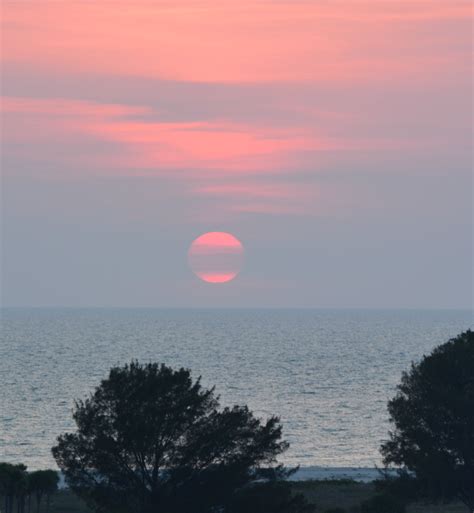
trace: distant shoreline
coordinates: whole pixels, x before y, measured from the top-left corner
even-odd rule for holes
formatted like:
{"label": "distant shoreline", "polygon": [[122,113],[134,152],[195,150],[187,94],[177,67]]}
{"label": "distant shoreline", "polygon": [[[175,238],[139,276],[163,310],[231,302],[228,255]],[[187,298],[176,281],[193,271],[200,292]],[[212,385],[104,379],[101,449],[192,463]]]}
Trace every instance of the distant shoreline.
{"label": "distant shoreline", "polygon": [[330,467],[310,466],[308,467],[300,467],[290,479],[294,481],[317,480],[342,480],[347,479],[359,482],[369,483],[381,477],[380,469],[374,467],[370,468],[360,467]]}
{"label": "distant shoreline", "polygon": [[[310,466],[308,467],[300,467],[290,478],[291,481],[332,480],[350,480],[363,483],[369,483],[381,477],[379,469],[375,468],[353,467],[328,467]],[[60,476],[59,487],[61,489],[65,488],[65,482],[64,477],[60,471],[58,471]]]}

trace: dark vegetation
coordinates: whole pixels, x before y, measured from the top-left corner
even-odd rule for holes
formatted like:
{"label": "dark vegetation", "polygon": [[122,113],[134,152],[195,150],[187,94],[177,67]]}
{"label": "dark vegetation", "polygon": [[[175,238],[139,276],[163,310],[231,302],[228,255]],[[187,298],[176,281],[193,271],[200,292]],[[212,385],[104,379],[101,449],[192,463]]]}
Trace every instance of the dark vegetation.
{"label": "dark vegetation", "polygon": [[49,512],[49,508],[51,496],[57,491],[59,478],[57,472],[50,470],[40,470],[32,472],[27,472],[27,467],[22,464],[13,465],[6,463],[0,463],[0,497],[2,500],[0,508],[6,513],[30,513],[35,512],[39,513],[42,503],[46,503],[46,512]]}
{"label": "dark vegetation", "polygon": [[52,452],[71,489],[57,492],[57,474],[52,471],[27,472],[24,465],[0,464],[0,510],[5,513],[47,513],[51,501],[51,513],[207,513],[424,513],[461,513],[467,507],[474,513],[474,332],[468,331],[436,349],[405,373],[388,408],[393,428],[381,449],[386,465],[398,468],[398,476],[382,472],[379,480],[373,483],[356,483],[352,481],[317,481],[291,482],[286,479],[293,473],[277,464],[276,458],[289,447],[283,439],[278,418],[272,417],[265,421],[255,418],[247,407],[221,408],[213,389],[207,390],[184,369],[176,370],[154,364],[141,365],[136,362],[112,369],[90,397],[76,403],[74,415],[78,430],[60,436]]}
{"label": "dark vegetation", "polygon": [[108,376],[85,401],[77,401],[73,416],[77,426],[77,432],[62,434],[53,450],[53,454],[71,489],[94,510],[130,513],[164,512],[168,513],[243,512],[267,513],[269,507],[283,513],[311,511],[303,498],[294,496],[285,480],[291,472],[276,464],[276,457],[287,449],[288,444],[281,439],[282,431],[278,418],[272,417],[265,421],[258,420],[246,407],[221,408],[213,389],[205,390],[199,380],[193,381],[189,371],[184,369],[174,370],[163,365],[133,363],[113,368]]}
{"label": "dark vegetation", "polygon": [[[299,483],[295,483],[291,485],[295,492],[303,494],[309,503],[315,505],[315,513],[361,513],[361,503],[374,497],[376,492],[373,484],[369,483],[347,482],[342,485],[332,481],[306,481]],[[49,513],[94,513],[80,498],[72,492],[67,490],[60,490],[51,497]],[[409,505],[406,510],[407,513],[465,513],[465,507],[460,504],[435,504],[418,501]],[[46,503],[44,500],[41,506],[40,513],[46,513]],[[264,513],[274,513],[280,510],[267,509]],[[379,511],[375,510],[379,513],[385,513],[385,510]]]}
{"label": "dark vegetation", "polygon": [[418,364],[412,364],[411,370],[403,375],[395,397],[389,402],[388,407],[391,421],[394,427],[387,442],[381,448],[385,463],[399,466],[413,474],[416,478],[412,483],[405,474],[404,481],[409,493],[441,500],[458,499],[466,505],[470,512],[474,512],[474,332],[468,331],[440,346]]}

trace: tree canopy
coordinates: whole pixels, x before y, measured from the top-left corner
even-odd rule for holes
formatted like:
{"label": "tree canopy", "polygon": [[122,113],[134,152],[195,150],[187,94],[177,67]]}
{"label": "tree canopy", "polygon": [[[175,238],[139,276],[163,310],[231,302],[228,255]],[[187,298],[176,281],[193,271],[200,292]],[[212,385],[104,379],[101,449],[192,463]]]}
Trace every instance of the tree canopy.
{"label": "tree canopy", "polygon": [[385,463],[403,467],[414,473],[423,490],[429,495],[436,498],[446,498],[457,497],[474,512],[474,332],[467,331],[437,348],[417,364],[412,364],[411,370],[403,374],[395,396],[388,404],[390,419],[394,427],[387,442],[383,444],[381,449]]}
{"label": "tree canopy", "polygon": [[16,502],[18,506],[17,508],[19,513],[23,512],[28,485],[28,476],[26,471],[27,467],[22,464],[17,464],[15,465],[1,462],[0,465],[0,497],[3,497],[4,501],[4,509],[6,513],[12,513],[13,511],[14,503]]}
{"label": "tree canopy", "polygon": [[288,448],[288,444],[282,440],[282,429],[276,416],[265,421],[255,418],[246,406],[221,408],[213,389],[203,389],[199,378],[195,382],[187,369],[176,370],[155,363],[141,364],[135,361],[122,367],[115,367],[88,398],[76,402],[73,415],[78,431],[61,435],[53,450],[53,454],[70,487],[98,511],[112,510],[116,512],[178,512],[235,511],[236,498],[242,500],[239,493],[262,476],[261,470],[271,468],[274,479],[284,477],[287,473],[276,461],[276,457]]}
{"label": "tree canopy", "polygon": [[31,499],[33,496],[36,500],[36,509],[38,513],[41,505],[42,498],[46,496],[47,502],[47,512],[49,509],[49,502],[50,496],[56,492],[58,488],[59,477],[57,472],[52,470],[39,470],[31,472],[27,472],[27,466],[20,464],[0,463],[0,498],[3,497],[3,505],[5,513],[13,513],[16,504],[16,509],[17,513],[22,513],[26,510],[30,513],[31,509]]}
{"label": "tree canopy", "polygon": [[34,495],[36,499],[37,509],[37,513],[39,513],[41,504],[43,497],[46,497],[47,501],[47,510],[49,510],[49,500],[51,495],[57,491],[58,487],[59,477],[57,472],[53,470],[38,470],[28,474],[28,490],[29,494]]}

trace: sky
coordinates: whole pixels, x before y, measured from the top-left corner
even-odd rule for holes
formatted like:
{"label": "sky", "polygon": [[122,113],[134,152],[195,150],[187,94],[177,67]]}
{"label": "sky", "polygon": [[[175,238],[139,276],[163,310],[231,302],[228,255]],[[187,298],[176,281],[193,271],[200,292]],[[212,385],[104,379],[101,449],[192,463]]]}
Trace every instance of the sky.
{"label": "sky", "polygon": [[[463,0],[284,0],[66,1],[2,1],[2,301],[4,306],[419,308],[472,308],[472,133],[471,2]],[[245,258],[239,276],[226,283],[205,283],[190,270],[187,253],[193,240],[207,232],[229,232],[242,242]]]}

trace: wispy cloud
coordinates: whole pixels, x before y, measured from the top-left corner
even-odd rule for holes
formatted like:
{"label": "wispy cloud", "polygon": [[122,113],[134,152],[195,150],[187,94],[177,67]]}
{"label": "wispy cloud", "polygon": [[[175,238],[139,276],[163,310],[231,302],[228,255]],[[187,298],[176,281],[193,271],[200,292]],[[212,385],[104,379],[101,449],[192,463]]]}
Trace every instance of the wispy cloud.
{"label": "wispy cloud", "polygon": [[[399,81],[408,75],[439,74],[451,61],[443,61],[443,47],[456,41],[460,26],[469,27],[470,1],[421,1],[396,0],[386,1],[350,0],[330,2],[238,2],[188,1],[169,3],[120,0],[115,2],[12,2],[4,6],[4,35],[6,59],[28,65],[73,71],[88,71],[203,82],[320,81],[349,80],[353,82],[383,79],[386,74]],[[439,23],[450,26],[449,31],[439,35]]]}
{"label": "wispy cloud", "polygon": [[25,161],[37,172],[69,176],[147,176],[172,180],[185,197],[196,197],[226,212],[296,213],[317,211],[327,190],[317,182],[318,173],[352,167],[359,170],[385,155],[426,153],[455,145],[465,148],[468,120],[453,91],[459,91],[456,76],[469,73],[466,55],[469,44],[470,5],[467,1],[412,0],[337,0],[333,2],[271,1],[220,3],[207,1],[153,2],[120,0],[116,2],[28,2],[6,3],[3,20],[5,88],[8,94],[23,94],[2,99],[7,159],[20,169]]}
{"label": "wispy cloud", "polygon": [[248,245],[249,267],[223,296],[213,296],[211,304],[361,305],[468,305],[469,236],[471,159],[472,20],[470,0],[166,0],[48,1],[30,0],[2,2],[2,172],[9,186],[5,211],[9,220],[7,252],[10,304],[57,304],[60,297],[83,304],[139,304],[189,304],[189,290],[195,290],[194,304],[205,304],[206,287],[196,279],[196,289],[190,289],[185,254],[191,240],[204,231],[232,231]]}

